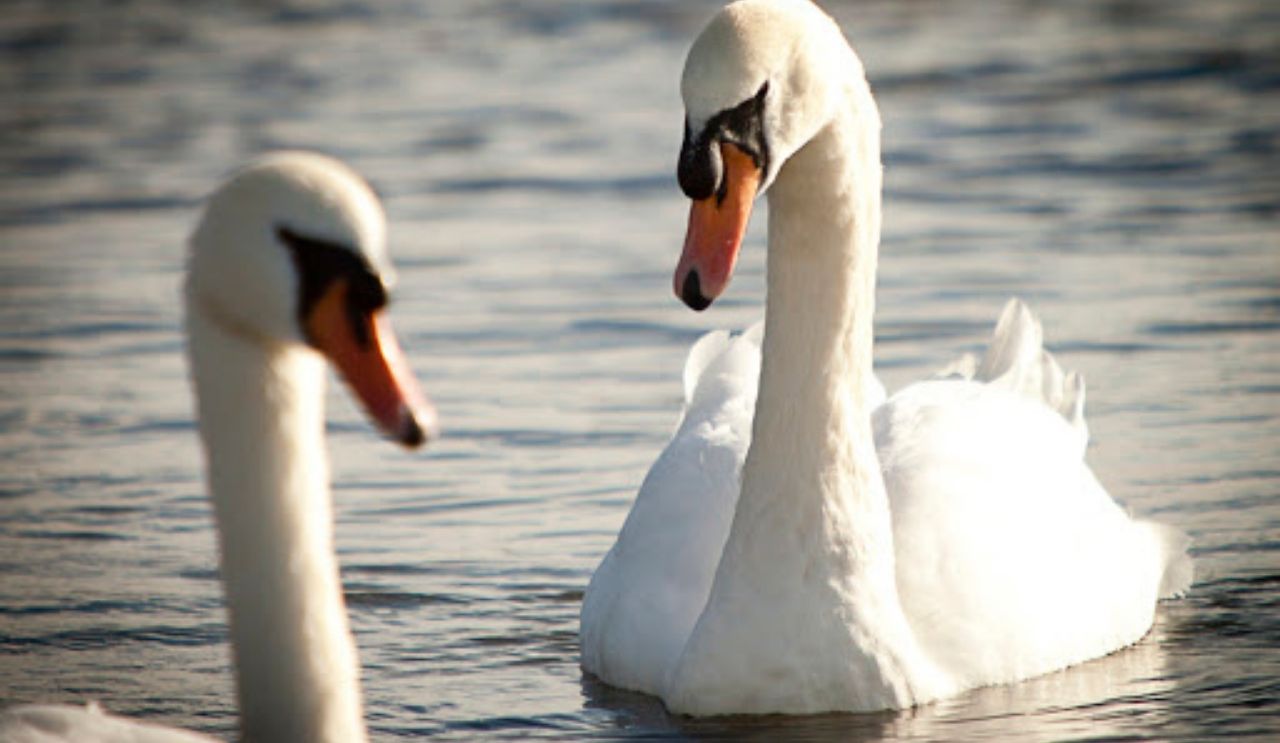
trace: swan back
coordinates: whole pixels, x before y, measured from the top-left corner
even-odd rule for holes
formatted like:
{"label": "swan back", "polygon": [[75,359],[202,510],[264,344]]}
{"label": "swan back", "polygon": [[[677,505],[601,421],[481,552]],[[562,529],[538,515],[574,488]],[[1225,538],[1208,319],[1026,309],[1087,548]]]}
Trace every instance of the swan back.
{"label": "swan back", "polygon": [[47,704],[34,704],[12,708],[0,713],[0,741],[7,743],[214,743],[215,739],[190,732],[127,719],[106,713],[96,703],[81,707]]}

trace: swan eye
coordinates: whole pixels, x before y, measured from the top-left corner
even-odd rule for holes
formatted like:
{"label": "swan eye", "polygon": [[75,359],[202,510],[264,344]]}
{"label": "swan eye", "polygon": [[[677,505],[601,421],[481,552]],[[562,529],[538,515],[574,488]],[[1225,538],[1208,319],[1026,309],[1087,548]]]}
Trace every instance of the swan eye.
{"label": "swan eye", "polygon": [[754,96],[732,107],[721,111],[711,118],[699,133],[695,134],[686,118],[677,174],[682,191],[692,200],[702,200],[721,193],[723,170],[718,143],[733,144],[745,153],[762,172],[767,172],[769,163],[769,149],[764,130],[764,107],[770,84],[766,80]]}
{"label": "swan eye", "polygon": [[372,341],[370,336],[368,318],[376,311],[385,307],[388,302],[387,294],[380,281],[371,273],[365,271],[350,276],[346,300],[348,317],[354,335],[361,348],[368,349]]}
{"label": "swan eye", "polygon": [[770,83],[766,80],[753,97],[722,113],[725,118],[721,126],[720,140],[735,145],[751,157],[756,166],[763,171],[767,169],[768,146],[764,133],[764,106]]}
{"label": "swan eye", "polygon": [[346,245],[320,238],[303,235],[286,226],[277,226],[276,236],[289,249],[300,279],[297,313],[301,327],[306,328],[306,319],[316,304],[337,280],[346,282],[346,311],[357,342],[364,348],[370,341],[366,320],[370,314],[386,306],[388,298],[384,285],[362,256]]}

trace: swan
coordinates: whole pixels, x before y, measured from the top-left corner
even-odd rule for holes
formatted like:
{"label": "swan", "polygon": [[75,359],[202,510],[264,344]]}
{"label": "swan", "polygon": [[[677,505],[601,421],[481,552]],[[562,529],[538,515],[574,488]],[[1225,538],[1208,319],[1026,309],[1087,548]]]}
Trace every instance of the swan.
{"label": "swan", "polygon": [[[333,545],[329,472],[324,440],[325,359],[331,360],[386,435],[411,448],[420,445],[436,430],[435,413],[416,383],[383,311],[393,275],[385,247],[385,219],[379,200],[362,178],[336,160],[312,153],[284,152],[260,158],[232,177],[210,197],[192,237],[185,290],[187,346],[210,493],[216,519],[238,690],[243,741],[347,743],[366,740],[355,646],[348,625]],[[205,736],[114,716],[92,706],[30,705],[11,708],[0,717],[0,740],[16,743],[55,741],[211,741]]]}
{"label": "swan", "polygon": [[[1015,682],[1106,654],[1141,639],[1152,624],[1156,601],[1185,592],[1193,575],[1185,535],[1170,526],[1133,518],[1109,496],[1085,463],[1084,378],[1064,373],[1044,347],[1040,323],[1019,300],[1005,306],[986,354],[902,390],[877,406],[871,361],[874,288],[881,215],[880,121],[860,61],[833,20],[808,0],[741,0],[720,11],[691,46],[681,82],[687,122],[678,165],[678,183],[692,202],[685,242],[674,276],[674,292],[691,308],[702,311],[726,290],[756,195],[766,193],[769,204],[766,311],[762,334],[699,341],[686,369],[687,409],[676,435],[652,468],[616,541],[587,586],[581,616],[582,667],[605,682],[659,696],[672,712],[694,715],[903,709],[981,686]],[[697,393],[705,383],[713,394],[700,414]]]}

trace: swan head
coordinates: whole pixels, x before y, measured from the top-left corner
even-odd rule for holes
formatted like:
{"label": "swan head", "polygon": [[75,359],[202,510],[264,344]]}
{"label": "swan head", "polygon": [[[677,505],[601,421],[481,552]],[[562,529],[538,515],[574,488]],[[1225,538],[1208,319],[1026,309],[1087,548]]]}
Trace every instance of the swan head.
{"label": "swan head", "polygon": [[228,333],[268,348],[284,345],[307,346],[325,355],[335,366],[381,429],[406,446],[418,446],[435,433],[436,413],[419,388],[387,320],[385,311],[394,277],[386,249],[386,225],[381,203],[366,181],[342,163],[321,155],[299,151],[271,154],[247,165],[210,195],[191,240],[187,288],[188,313],[198,313]]}
{"label": "swan head", "polygon": [[842,105],[846,105],[848,80],[863,80],[862,67],[836,23],[809,0],[742,0],[724,7],[708,24],[689,50],[682,77],[681,91],[686,111],[685,129],[678,165],[678,180],[682,190],[693,201],[684,250],[674,278],[674,293],[695,311],[705,309],[728,285],[755,198],[770,187],[785,162],[834,119]]}

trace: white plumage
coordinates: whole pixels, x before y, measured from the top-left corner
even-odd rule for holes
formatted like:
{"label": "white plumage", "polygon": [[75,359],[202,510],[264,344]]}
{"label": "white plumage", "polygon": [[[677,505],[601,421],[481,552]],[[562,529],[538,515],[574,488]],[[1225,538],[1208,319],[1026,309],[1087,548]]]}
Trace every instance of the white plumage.
{"label": "white plumage", "polygon": [[[586,590],[581,619],[582,665],[607,682],[661,696],[673,711],[695,714],[852,711],[907,707],[984,685],[1012,682],[1102,655],[1138,640],[1151,626],[1156,599],[1186,591],[1192,575],[1186,537],[1174,528],[1132,518],[1107,494],[1085,463],[1084,379],[1064,372],[1044,349],[1040,324],[1020,301],[1008,303],[982,360],[961,360],[936,379],[913,384],[879,405],[871,372],[871,325],[880,212],[879,119],[859,62],[833,21],[803,0],[744,0],[721,11],[695,43],[686,64],[683,91],[692,133],[721,120],[758,90],[768,91],[759,118],[761,142],[743,141],[743,124],[723,134],[728,144],[769,152],[753,159],[770,201],[767,310],[762,342],[709,335],[692,352],[685,387],[717,391],[702,408],[694,391],[682,425],[647,477],[622,531]],[[675,284],[680,292],[682,272],[704,259],[688,241]]]}
{"label": "white plumage", "polygon": [[213,743],[215,739],[185,731],[151,724],[108,714],[94,703],[81,707],[34,704],[9,709],[0,714],[0,741],[7,743]]}

